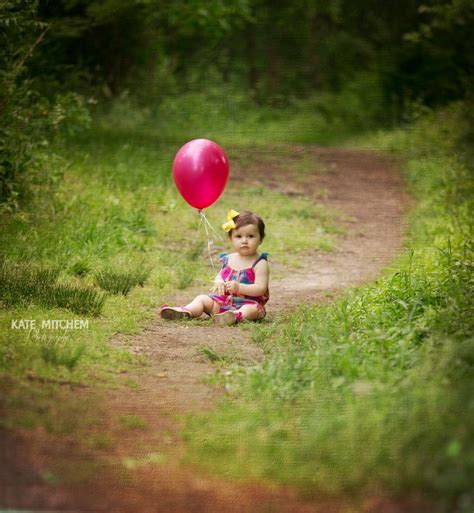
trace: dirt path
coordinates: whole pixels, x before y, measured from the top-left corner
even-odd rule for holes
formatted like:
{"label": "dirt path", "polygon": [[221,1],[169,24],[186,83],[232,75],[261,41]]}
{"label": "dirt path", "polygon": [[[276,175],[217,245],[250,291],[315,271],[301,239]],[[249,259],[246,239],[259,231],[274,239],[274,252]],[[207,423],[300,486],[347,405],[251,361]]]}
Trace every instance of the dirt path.
{"label": "dirt path", "polygon": [[[173,323],[165,322],[157,318],[138,337],[115,337],[113,343],[128,347],[133,352],[146,354],[150,363],[143,371],[131,377],[138,383],[136,389],[117,389],[106,393],[102,429],[109,433],[114,443],[97,456],[97,451],[84,452],[83,445],[74,439],[65,447],[51,447],[47,434],[38,434],[34,440],[22,439],[21,454],[7,458],[17,471],[16,480],[5,478],[9,484],[3,506],[14,507],[46,508],[63,511],[183,512],[337,512],[350,511],[376,512],[421,511],[419,504],[394,504],[379,498],[371,498],[358,505],[341,503],[304,501],[288,490],[249,484],[230,483],[213,477],[198,475],[191,469],[173,464],[181,450],[176,434],[183,414],[212,408],[223,393],[223,389],[206,384],[206,378],[214,373],[213,364],[199,352],[204,347],[229,355],[244,365],[263,359],[263,352],[250,341],[251,331],[237,327],[215,328],[201,321]],[[402,214],[408,202],[396,162],[386,156],[367,151],[303,146],[290,148],[281,159],[272,149],[254,150],[262,156],[252,165],[234,165],[230,186],[243,179],[250,184],[268,187],[286,194],[310,196],[327,206],[343,213],[343,224],[348,234],[338,237],[337,249],[331,253],[315,252],[302,259],[301,267],[289,277],[282,264],[272,261],[272,273],[283,278],[271,281],[272,296],[269,306],[269,318],[292,309],[296,304],[321,302],[344,288],[374,279],[401,249],[404,228]],[[39,485],[33,475],[47,464],[52,468],[65,458],[71,462],[106,462],[100,480],[78,485]],[[117,415],[139,416],[146,423],[141,429],[124,431],[117,423]],[[288,170],[287,161],[302,161],[315,161],[319,169],[314,173]],[[18,486],[18,478],[25,466],[17,460],[30,461],[32,481]],[[181,304],[201,290],[187,290],[174,300]],[[165,464],[156,464],[163,455],[169,456]],[[10,447],[20,447],[13,439]],[[156,458],[155,464],[145,464],[151,459]]]}

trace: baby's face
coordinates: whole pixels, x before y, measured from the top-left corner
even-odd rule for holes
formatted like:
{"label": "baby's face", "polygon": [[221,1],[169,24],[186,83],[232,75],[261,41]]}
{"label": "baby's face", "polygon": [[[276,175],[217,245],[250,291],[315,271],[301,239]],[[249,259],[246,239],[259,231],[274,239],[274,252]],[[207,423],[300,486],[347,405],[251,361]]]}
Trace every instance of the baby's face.
{"label": "baby's face", "polygon": [[261,242],[257,225],[249,224],[239,228],[233,229],[231,235],[231,241],[235,250],[242,256],[251,256],[256,255],[257,249]]}

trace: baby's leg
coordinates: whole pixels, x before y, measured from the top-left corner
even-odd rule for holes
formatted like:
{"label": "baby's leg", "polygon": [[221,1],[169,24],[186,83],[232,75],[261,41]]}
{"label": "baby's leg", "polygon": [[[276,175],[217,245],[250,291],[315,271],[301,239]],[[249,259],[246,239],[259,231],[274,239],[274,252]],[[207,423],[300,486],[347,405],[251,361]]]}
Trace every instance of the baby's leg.
{"label": "baby's leg", "polygon": [[265,311],[262,307],[258,307],[253,305],[245,305],[238,309],[238,312],[242,313],[242,318],[249,321],[261,319],[265,316]]}
{"label": "baby's leg", "polygon": [[192,302],[184,307],[191,312],[192,317],[198,317],[202,315],[202,313],[208,313],[206,314],[217,313],[219,310],[219,305],[208,296],[203,294],[196,297]]}

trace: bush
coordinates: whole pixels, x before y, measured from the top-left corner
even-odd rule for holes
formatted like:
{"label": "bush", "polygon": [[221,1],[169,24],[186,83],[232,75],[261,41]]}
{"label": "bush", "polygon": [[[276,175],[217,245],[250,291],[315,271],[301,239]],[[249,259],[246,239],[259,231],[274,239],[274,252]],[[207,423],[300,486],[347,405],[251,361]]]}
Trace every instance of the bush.
{"label": "bush", "polygon": [[74,93],[59,94],[55,99],[50,99],[39,93],[33,80],[28,77],[27,63],[36,48],[47,35],[48,26],[36,20],[37,3],[23,0],[13,2],[9,1],[0,4],[0,204],[3,210],[15,210],[29,195],[34,186],[54,183],[58,177],[58,173],[51,173],[53,157],[47,157],[51,152],[49,146],[53,139],[60,134],[71,135],[87,127],[90,121],[88,110],[82,97]]}

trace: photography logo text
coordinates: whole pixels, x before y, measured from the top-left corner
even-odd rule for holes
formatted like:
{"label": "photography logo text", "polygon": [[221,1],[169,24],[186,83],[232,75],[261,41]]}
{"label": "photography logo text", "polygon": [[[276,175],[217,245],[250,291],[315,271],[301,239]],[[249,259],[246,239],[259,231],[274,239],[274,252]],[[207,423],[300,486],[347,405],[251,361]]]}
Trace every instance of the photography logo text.
{"label": "photography logo text", "polygon": [[11,329],[18,330],[76,330],[89,329],[89,319],[44,319],[40,320],[32,319],[11,319]]}

